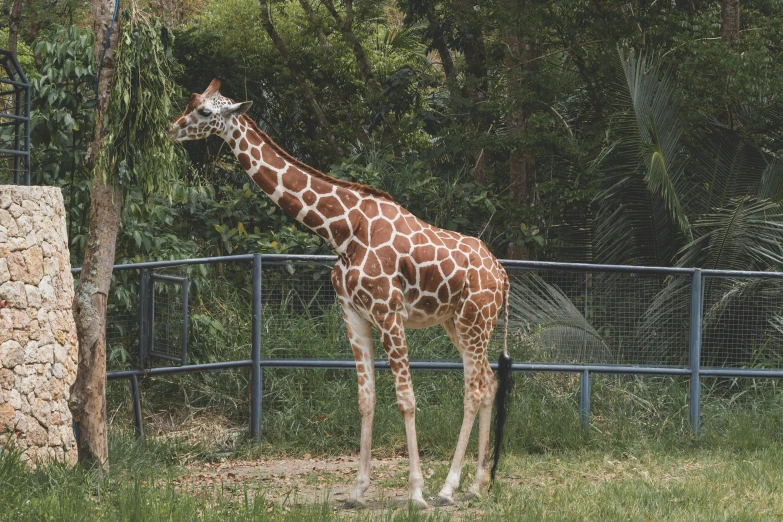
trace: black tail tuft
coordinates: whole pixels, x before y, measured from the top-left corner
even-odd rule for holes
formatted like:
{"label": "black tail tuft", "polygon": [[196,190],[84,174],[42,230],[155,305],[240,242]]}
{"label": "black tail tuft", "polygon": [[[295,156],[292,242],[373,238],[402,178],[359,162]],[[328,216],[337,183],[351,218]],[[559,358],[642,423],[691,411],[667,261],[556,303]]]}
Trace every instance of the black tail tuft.
{"label": "black tail tuft", "polygon": [[497,468],[499,460],[502,443],[504,427],[507,416],[507,404],[511,389],[512,379],[512,359],[508,354],[502,353],[499,360],[498,367],[498,376],[499,384],[496,397],[496,403],[497,407],[495,421],[495,437],[493,459],[493,464],[491,470],[491,483],[494,483]]}

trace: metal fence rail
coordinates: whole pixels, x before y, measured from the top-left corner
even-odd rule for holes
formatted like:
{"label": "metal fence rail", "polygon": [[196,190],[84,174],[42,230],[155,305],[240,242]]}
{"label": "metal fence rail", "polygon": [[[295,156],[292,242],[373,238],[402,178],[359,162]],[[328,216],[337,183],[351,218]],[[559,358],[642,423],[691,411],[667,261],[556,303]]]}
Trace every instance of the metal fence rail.
{"label": "metal fence rail", "polygon": [[16,184],[30,185],[30,137],[31,133],[30,120],[30,84],[14,54],[7,50],[0,49],[0,183],[12,182]]}
{"label": "metal fence rail", "polygon": [[[689,376],[689,417],[691,428],[698,435],[700,423],[700,381],[702,377],[782,378],[783,369],[783,273],[736,272],[675,268],[599,265],[529,261],[502,261],[510,276],[513,292],[509,319],[510,343],[515,372],[580,373],[580,416],[584,424],[589,422],[591,374]],[[114,284],[107,323],[108,349],[138,353],[137,368],[106,372],[108,380],[129,379],[137,433],[143,434],[138,377],[154,376],[250,368],[250,436],[257,440],[261,434],[263,369],[353,369],[355,365],[344,332],[342,317],[328,274],[337,256],[304,256],[259,254],[115,265]],[[413,369],[459,371],[463,367],[444,335],[431,329],[409,332],[409,342],[423,354],[410,362]],[[217,328],[234,347],[249,346],[250,358],[213,363],[188,364],[188,354],[198,354],[203,330]],[[242,304],[239,310],[212,310],[222,301]],[[500,348],[499,326],[490,347],[493,359]],[[181,366],[160,366],[153,357],[162,355],[164,360],[181,362]],[[188,313],[188,287],[196,302]],[[377,369],[389,369],[387,360],[376,360]],[[165,303],[169,312],[160,316],[161,307],[153,303]],[[163,353],[154,347],[167,346]]]}

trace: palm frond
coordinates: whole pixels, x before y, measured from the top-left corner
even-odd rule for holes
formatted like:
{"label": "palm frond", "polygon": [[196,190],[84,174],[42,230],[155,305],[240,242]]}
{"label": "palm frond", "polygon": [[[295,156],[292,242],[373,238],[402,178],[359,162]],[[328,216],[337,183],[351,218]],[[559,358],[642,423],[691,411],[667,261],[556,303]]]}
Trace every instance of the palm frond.
{"label": "palm frond", "polygon": [[510,301],[511,315],[509,322],[509,329],[531,345],[542,360],[555,360],[559,362],[593,360],[597,359],[604,360],[608,357],[611,351],[599,333],[587,321],[574,302],[558,287],[548,283],[535,273],[527,272],[523,277],[514,279],[511,285]]}
{"label": "palm frond", "polygon": [[778,203],[749,196],[745,196],[731,200],[725,208],[720,208],[702,216],[693,226],[698,237],[681,249],[678,264],[682,266],[696,266],[709,269],[760,270],[778,269],[783,266],[783,206]]}
{"label": "palm frond", "polygon": [[678,244],[691,236],[690,226],[686,211],[687,205],[683,195],[687,193],[687,181],[684,175],[688,157],[681,142],[683,128],[667,74],[662,74],[656,61],[644,55],[627,57],[620,53],[621,72],[623,80],[614,96],[611,136],[616,137],[603,167],[606,177],[606,188],[596,197],[599,207],[596,241],[599,258],[604,262],[670,264]]}

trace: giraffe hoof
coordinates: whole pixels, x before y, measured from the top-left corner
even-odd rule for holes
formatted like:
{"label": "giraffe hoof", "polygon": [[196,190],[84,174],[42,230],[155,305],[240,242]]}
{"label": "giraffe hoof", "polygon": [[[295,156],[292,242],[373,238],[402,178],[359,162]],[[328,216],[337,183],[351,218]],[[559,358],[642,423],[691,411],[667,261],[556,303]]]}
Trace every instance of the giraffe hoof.
{"label": "giraffe hoof", "polygon": [[425,510],[429,508],[429,505],[424,500],[420,498],[416,499],[417,498],[411,498],[410,500],[409,498],[409,503],[412,508],[419,510]]}
{"label": "giraffe hoof", "polygon": [[462,498],[462,500],[467,502],[473,500],[478,499],[482,496],[480,494],[474,491],[467,491]]}
{"label": "giraffe hoof", "polygon": [[454,504],[454,500],[452,498],[443,496],[438,496],[436,499],[436,505],[441,506],[449,506]]}
{"label": "giraffe hoof", "polygon": [[352,499],[346,501],[343,506],[346,509],[360,509],[365,507],[366,505],[364,501],[360,499]]}

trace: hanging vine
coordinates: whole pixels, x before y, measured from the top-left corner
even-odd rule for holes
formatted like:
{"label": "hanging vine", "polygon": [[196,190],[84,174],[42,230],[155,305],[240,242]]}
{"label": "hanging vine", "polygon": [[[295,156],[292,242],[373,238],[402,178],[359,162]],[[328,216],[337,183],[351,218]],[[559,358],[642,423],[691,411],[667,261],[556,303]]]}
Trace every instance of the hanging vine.
{"label": "hanging vine", "polygon": [[182,152],[169,137],[168,133],[172,104],[177,88],[173,78],[177,66],[171,53],[172,35],[161,20],[140,9],[135,0],[129,0],[128,8],[122,11],[122,30],[115,53],[116,65],[114,84],[103,124],[106,132],[99,160],[105,182],[115,171],[120,188],[126,194],[133,188],[139,188],[145,195],[157,192],[167,193],[182,164]]}

